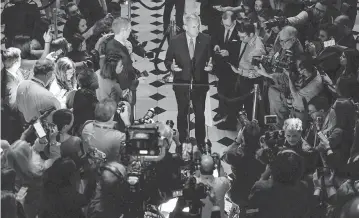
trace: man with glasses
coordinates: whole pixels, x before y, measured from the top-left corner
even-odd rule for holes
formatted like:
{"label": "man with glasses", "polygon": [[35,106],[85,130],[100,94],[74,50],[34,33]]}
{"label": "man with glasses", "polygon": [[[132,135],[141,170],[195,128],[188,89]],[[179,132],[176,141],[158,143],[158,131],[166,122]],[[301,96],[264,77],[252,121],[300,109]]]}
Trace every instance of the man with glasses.
{"label": "man with glasses", "polygon": [[[238,74],[238,76],[235,88],[235,93],[240,96],[250,93],[254,86],[254,84],[261,84],[262,82],[261,75],[257,73],[252,64],[253,57],[265,55],[266,53],[264,45],[260,38],[255,33],[255,28],[253,24],[249,23],[243,23],[239,25],[238,31],[238,35],[241,41],[242,41],[240,51],[239,58],[239,63],[238,68],[232,65],[231,67],[234,72]],[[248,116],[248,117],[252,117],[253,102],[251,101],[254,99],[248,97],[240,102],[239,106],[242,104]]]}
{"label": "man with glasses", "polygon": [[[269,110],[271,115],[277,115],[278,119],[278,123],[276,124],[276,128],[281,129],[283,124],[284,120],[288,118],[290,112],[288,108],[286,100],[290,93],[288,81],[288,77],[283,73],[283,68],[277,68],[273,67],[272,69],[268,69],[273,76],[272,80],[275,82],[267,85],[269,86],[268,90]],[[290,52],[293,55],[292,60],[296,60],[303,52],[303,48],[297,37],[298,31],[294,27],[290,26],[285,26],[279,33],[274,45],[272,53],[272,65],[276,62],[282,62],[287,58],[286,53]],[[262,74],[262,71],[257,72]]]}
{"label": "man with glasses", "polygon": [[328,6],[324,3],[319,2],[314,5],[308,9],[301,12],[297,15],[296,16],[287,18],[287,20],[288,24],[298,28],[299,27],[301,27],[300,31],[302,34],[302,38],[305,39],[311,39],[313,38],[310,38],[315,36],[318,30],[319,25],[321,24],[328,23],[332,23],[334,18],[330,16],[328,12]]}

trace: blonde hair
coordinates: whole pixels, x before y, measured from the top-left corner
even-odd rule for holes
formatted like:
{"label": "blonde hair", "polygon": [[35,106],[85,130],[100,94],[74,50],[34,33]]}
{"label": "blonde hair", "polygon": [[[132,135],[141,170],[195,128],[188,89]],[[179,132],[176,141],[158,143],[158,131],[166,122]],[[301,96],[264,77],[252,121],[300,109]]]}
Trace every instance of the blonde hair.
{"label": "blonde hair", "polygon": [[39,172],[40,172],[40,170],[36,170],[36,166],[33,164],[31,160],[32,156],[32,150],[29,143],[25,141],[21,140],[18,140],[12,144],[10,148],[7,152],[7,160],[8,166],[15,170],[16,174],[25,182],[41,176]]}
{"label": "blonde hair", "polygon": [[63,57],[59,59],[58,59],[56,63],[56,67],[55,74],[57,81],[61,84],[65,86],[64,88],[68,90],[68,91],[73,90],[76,86],[77,80],[76,82],[76,77],[75,72],[70,82],[67,79],[66,71],[71,68],[75,69],[75,65],[73,61],[67,57]]}
{"label": "blonde hair", "polygon": [[283,129],[284,131],[289,130],[302,131],[303,129],[302,125],[302,121],[298,118],[290,118],[286,120],[285,121],[283,127]]}
{"label": "blonde hair", "polygon": [[2,60],[5,67],[7,69],[13,66],[16,62],[21,60],[21,50],[19,48],[11,47],[2,52]]}
{"label": "blonde hair", "polygon": [[130,27],[131,25],[131,23],[129,19],[121,17],[117,18],[113,21],[112,26],[112,30],[115,34],[119,34],[123,29],[126,29]]}

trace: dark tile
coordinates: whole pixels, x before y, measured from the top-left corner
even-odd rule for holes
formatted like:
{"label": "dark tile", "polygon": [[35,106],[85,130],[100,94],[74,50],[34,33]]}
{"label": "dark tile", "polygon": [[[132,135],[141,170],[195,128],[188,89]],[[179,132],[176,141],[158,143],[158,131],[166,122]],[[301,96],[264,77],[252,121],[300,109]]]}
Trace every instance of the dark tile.
{"label": "dark tile", "polygon": [[153,22],[150,24],[157,26],[163,25],[161,24],[163,23],[156,21],[154,22]]}
{"label": "dark tile", "polygon": [[211,96],[211,97],[217,100],[219,100],[219,98],[218,93],[215,94]]}
{"label": "dark tile", "polygon": [[165,51],[165,50],[157,48],[150,50],[154,52],[156,52],[154,53]]}
{"label": "dark tile", "polygon": [[209,84],[215,87],[219,86],[218,85],[218,81],[213,81]]}
{"label": "dark tile", "polygon": [[227,147],[233,143],[235,141],[227,137],[225,137],[217,141],[219,143],[226,146]]}
{"label": "dark tile", "polygon": [[140,24],[134,21],[132,21],[131,24],[133,26]]}
{"label": "dark tile", "polygon": [[150,16],[157,18],[164,16],[162,15],[157,13]]}
{"label": "dark tile", "polygon": [[155,75],[160,75],[163,73],[157,70],[153,70],[149,72]]}
{"label": "dark tile", "polygon": [[164,60],[162,60],[158,58],[159,59],[155,59],[151,60],[151,62],[155,63],[159,63],[158,64],[162,62],[164,62]]}
{"label": "dark tile", "polygon": [[219,108],[216,108],[211,111],[213,111],[217,113],[219,112]]}
{"label": "dark tile", "polygon": [[156,106],[154,109],[157,116],[158,115],[166,111],[166,110],[160,107]]}
{"label": "dark tile", "polygon": [[191,107],[190,110],[190,114],[193,114],[194,112],[193,107]]}
{"label": "dark tile", "polygon": [[157,101],[161,100],[166,97],[162,95],[163,94],[157,93],[155,94],[154,94],[150,96],[149,97]]}
{"label": "dark tile", "polygon": [[157,44],[161,42],[161,39],[157,38],[152,40],[151,41]]}
{"label": "dark tile", "polygon": [[57,26],[61,26],[65,24],[64,22],[60,21],[58,21],[57,24]]}
{"label": "dark tile", "polygon": [[164,85],[164,83],[158,80],[155,81],[149,84],[151,85],[157,88],[158,88]]}
{"label": "dark tile", "polygon": [[140,8],[136,6],[131,6],[131,10],[138,10]]}
{"label": "dark tile", "polygon": [[151,32],[151,33],[158,34],[162,33],[163,31],[157,29],[152,31]]}
{"label": "dark tile", "polygon": [[195,129],[195,123],[191,121],[190,122],[190,126],[189,124],[190,128],[190,131],[194,129]]}
{"label": "dark tile", "polygon": [[132,13],[131,16],[131,18],[135,18],[139,16],[140,15],[136,14]]}

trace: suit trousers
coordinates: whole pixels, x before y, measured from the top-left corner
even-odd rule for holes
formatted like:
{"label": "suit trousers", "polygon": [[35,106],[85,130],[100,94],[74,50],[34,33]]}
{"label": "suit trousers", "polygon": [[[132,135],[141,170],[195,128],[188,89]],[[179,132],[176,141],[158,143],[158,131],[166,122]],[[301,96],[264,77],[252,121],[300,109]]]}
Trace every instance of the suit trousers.
{"label": "suit trousers", "polygon": [[276,126],[277,129],[282,129],[285,119],[287,119],[289,116],[290,112],[286,104],[286,99],[284,93],[282,93],[278,90],[275,89],[271,87],[269,87],[268,90],[268,95],[270,110],[270,114],[273,115],[277,115],[278,119],[278,122]]}
{"label": "suit trousers", "polygon": [[166,0],[165,6],[164,7],[163,22],[164,28],[164,32],[166,31],[170,23],[171,15],[173,7],[174,5],[176,8],[176,25],[181,29],[183,29],[183,19],[185,7],[185,0]]}
{"label": "suit trousers", "polygon": [[219,104],[218,109],[220,114],[226,115],[235,113],[236,111],[232,112],[235,107],[228,99],[230,99],[236,96],[234,92],[235,85],[237,77],[236,73],[230,72],[230,73],[226,73],[222,75],[217,75],[218,79],[218,83],[217,88],[219,96]]}
{"label": "suit trousers", "polygon": [[183,87],[179,87],[179,89],[174,88],[178,108],[177,125],[179,136],[179,140],[182,144],[189,136],[188,127],[188,116],[190,112],[189,108],[190,104],[189,98],[191,97],[194,112],[195,116],[195,136],[198,144],[204,145],[205,141],[206,132],[205,127],[205,114],[204,116],[205,108],[205,102],[207,90],[199,89],[192,89],[191,94],[189,89],[183,89]]}

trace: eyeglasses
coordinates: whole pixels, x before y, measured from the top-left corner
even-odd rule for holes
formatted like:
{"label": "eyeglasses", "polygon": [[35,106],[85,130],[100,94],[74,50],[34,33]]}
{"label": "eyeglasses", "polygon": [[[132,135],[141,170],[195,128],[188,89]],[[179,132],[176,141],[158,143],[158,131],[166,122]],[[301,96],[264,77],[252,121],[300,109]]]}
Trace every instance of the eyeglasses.
{"label": "eyeglasses", "polygon": [[282,44],[284,44],[293,39],[294,38],[290,38],[283,40],[284,39],[279,39],[279,42]]}
{"label": "eyeglasses", "polygon": [[322,14],[326,13],[326,11],[316,8],[314,8],[316,11],[321,13]]}

